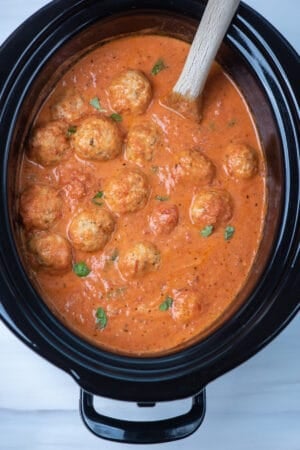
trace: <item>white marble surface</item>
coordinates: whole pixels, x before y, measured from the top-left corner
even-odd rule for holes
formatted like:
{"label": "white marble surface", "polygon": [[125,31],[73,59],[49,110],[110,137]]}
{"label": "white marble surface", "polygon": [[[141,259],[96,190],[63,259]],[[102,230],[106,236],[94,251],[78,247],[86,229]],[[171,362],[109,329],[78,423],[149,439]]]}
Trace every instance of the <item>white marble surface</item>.
{"label": "white marble surface", "polygon": [[[209,385],[207,391],[207,411],[204,423],[194,435],[184,440],[163,445],[167,449],[240,450],[300,450],[300,317],[298,316],[270,345],[244,364]],[[71,378],[36,355],[20,342],[0,322],[0,450],[56,450],[96,449],[119,450],[134,447],[100,440],[88,432],[82,424],[78,411],[78,388]],[[268,18],[288,39],[299,52],[300,46],[300,0],[248,0],[248,3]],[[24,20],[40,7],[47,3],[45,0],[0,0],[0,43]],[[125,418],[136,417],[136,406],[100,399],[96,402],[100,409]],[[174,414],[187,407],[188,402],[182,401],[164,406],[163,410],[168,414]],[[144,412],[146,418],[155,418],[161,409],[152,409]],[[139,450],[147,446],[134,446]]]}

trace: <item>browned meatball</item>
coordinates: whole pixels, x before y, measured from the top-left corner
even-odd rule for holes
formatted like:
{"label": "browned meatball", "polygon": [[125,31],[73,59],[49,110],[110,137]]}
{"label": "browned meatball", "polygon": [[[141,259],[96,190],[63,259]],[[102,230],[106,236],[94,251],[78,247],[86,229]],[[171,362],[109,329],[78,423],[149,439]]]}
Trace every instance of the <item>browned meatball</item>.
{"label": "browned meatball", "polygon": [[70,244],[67,240],[58,234],[50,232],[40,232],[36,234],[29,240],[28,245],[29,250],[34,258],[34,263],[45,268],[49,269],[49,271],[63,271],[71,269],[72,256]]}
{"label": "browned meatball", "polygon": [[174,301],[173,301],[171,310],[172,316],[175,320],[183,324],[186,324],[190,322],[195,318],[196,318],[199,313],[201,308],[199,294],[191,289],[185,289],[181,290],[177,290],[173,297]]}
{"label": "browned meatball", "polygon": [[160,253],[156,246],[149,242],[141,242],[135,244],[132,248],[128,249],[126,253],[120,256],[119,263],[119,267],[123,275],[127,277],[137,277],[142,276],[150,272],[156,271],[159,268],[161,259]]}
{"label": "browned meatball", "polygon": [[159,148],[161,141],[161,136],[160,131],[154,123],[150,121],[145,121],[147,122],[139,123],[131,127],[128,133],[127,139],[126,152],[126,158],[131,161],[139,165],[143,165],[144,162],[152,160],[155,152]]}
{"label": "browned meatball", "polygon": [[137,114],[140,114],[145,112],[152,98],[152,89],[149,81],[141,71],[137,70],[125,70],[114,78],[109,88],[110,101],[113,109],[118,112],[129,112]]}
{"label": "browned meatball", "polygon": [[125,169],[116,176],[111,178],[105,187],[105,199],[110,209],[117,213],[123,213],[134,212],[141,209],[146,205],[149,194],[149,188],[146,176],[141,172],[137,170],[127,170]]}
{"label": "browned meatball", "polygon": [[165,204],[161,204],[154,209],[149,219],[149,224],[151,229],[154,234],[158,235],[169,234],[175,228],[178,223],[179,214],[178,209],[176,205]]}
{"label": "browned meatball", "polygon": [[217,225],[228,222],[232,216],[232,202],[230,194],[226,190],[206,189],[196,194],[191,205],[190,213],[192,222],[198,226]]}
{"label": "browned meatball", "polygon": [[71,124],[83,115],[88,113],[88,105],[79,93],[75,91],[68,91],[58,99],[57,103],[52,106],[52,117],[55,119],[62,119]]}
{"label": "browned meatball", "polygon": [[83,118],[80,122],[75,133],[72,136],[72,142],[75,152],[80,158],[89,160],[104,161],[116,158],[122,152],[122,138],[118,126],[114,121],[103,116],[97,116],[94,115]]}
{"label": "browned meatball", "polygon": [[256,151],[252,148],[247,145],[241,144],[229,144],[225,150],[225,167],[228,173],[234,177],[240,179],[247,179],[252,177],[257,174],[258,170],[258,156]]}
{"label": "browned meatball", "polygon": [[254,176],[258,171],[258,156],[256,151],[250,147],[246,145],[242,144],[230,144],[225,151],[225,166],[229,174],[236,178],[241,179],[248,179]]}
{"label": "browned meatball", "polygon": [[52,121],[43,126],[39,126],[33,130],[29,143],[29,157],[40,165],[47,166],[55,165],[68,157],[70,146],[69,140],[67,134],[68,127],[66,123],[62,121]]}
{"label": "browned meatball", "polygon": [[215,168],[212,162],[204,155],[199,151],[194,149],[192,150],[186,150],[180,153],[179,154],[176,159],[177,166],[176,167],[177,172],[180,178],[188,179],[194,183],[207,184],[211,182],[214,176],[215,172]]}
{"label": "browned meatball", "polygon": [[62,211],[62,200],[60,194],[56,189],[49,186],[36,184],[29,187],[24,190],[21,196],[20,203],[20,212],[24,226],[28,229],[36,228],[42,230],[47,230],[61,217]]}
{"label": "browned meatball", "polygon": [[79,250],[89,252],[102,250],[110,238],[115,226],[115,221],[111,214],[107,211],[98,207],[92,207],[79,213],[73,218],[69,227],[69,237],[74,247]]}

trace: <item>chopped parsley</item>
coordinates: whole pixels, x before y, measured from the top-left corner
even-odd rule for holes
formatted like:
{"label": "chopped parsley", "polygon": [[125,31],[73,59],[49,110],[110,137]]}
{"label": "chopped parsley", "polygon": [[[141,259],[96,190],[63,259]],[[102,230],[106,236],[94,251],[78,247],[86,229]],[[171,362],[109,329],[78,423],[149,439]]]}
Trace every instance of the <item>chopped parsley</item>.
{"label": "chopped parsley", "polygon": [[159,166],[151,166],[151,169],[153,173],[157,173],[159,170]]}
{"label": "chopped parsley", "polygon": [[89,103],[90,103],[91,107],[92,106],[99,111],[105,112],[104,111],[106,110],[102,108],[99,98],[97,96],[93,98],[92,98]]}
{"label": "chopped parsley", "polygon": [[84,277],[88,276],[91,271],[86,264],[86,263],[82,261],[82,262],[75,263],[73,266],[73,272],[79,277]]}
{"label": "chopped parsley", "polygon": [[116,122],[121,122],[123,119],[121,115],[117,113],[114,113],[110,115],[110,118]]}
{"label": "chopped parsley", "polygon": [[156,195],[155,198],[155,200],[162,201],[160,202],[167,201],[169,200],[169,196],[164,196]]}
{"label": "chopped parsley", "polygon": [[200,232],[201,236],[205,237],[209,237],[212,233],[214,228],[213,225],[208,225],[204,227]]}
{"label": "chopped parsley", "polygon": [[96,322],[97,326],[101,329],[103,329],[106,327],[108,319],[105,311],[102,307],[98,307],[96,311]]}
{"label": "chopped parsley", "polygon": [[103,205],[103,201],[99,200],[102,199],[104,197],[104,193],[103,191],[99,191],[99,192],[95,194],[96,195],[92,198],[92,202],[99,206],[102,206]]}
{"label": "chopped parsley", "polygon": [[77,126],[73,125],[70,125],[68,128],[67,133],[67,137],[69,137],[74,134],[75,134],[77,130]]}
{"label": "chopped parsley", "polygon": [[173,301],[174,301],[172,297],[168,296],[167,296],[163,302],[159,305],[159,310],[162,311],[166,311],[170,308],[172,307]]}
{"label": "chopped parsley", "polygon": [[152,68],[151,72],[152,74],[152,75],[156,76],[158,73],[167,68],[167,66],[165,64],[163,59],[161,58],[159,59],[158,59]]}
{"label": "chopped parsley", "polygon": [[232,226],[227,226],[224,231],[224,238],[225,240],[229,240],[233,237],[235,230],[236,229]]}

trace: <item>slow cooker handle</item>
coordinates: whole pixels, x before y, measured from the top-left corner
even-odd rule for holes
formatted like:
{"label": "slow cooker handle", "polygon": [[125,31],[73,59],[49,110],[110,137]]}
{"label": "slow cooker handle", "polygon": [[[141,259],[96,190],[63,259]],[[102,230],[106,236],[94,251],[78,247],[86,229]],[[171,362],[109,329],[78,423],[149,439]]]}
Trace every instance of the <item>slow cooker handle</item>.
{"label": "slow cooker handle", "polygon": [[93,402],[93,395],[81,389],[80,396],[80,410],[83,422],[89,430],[99,437],[113,441],[128,443],[144,444],[149,443],[160,443],[184,438],[197,430],[203,421],[205,413],[205,388],[194,397],[191,409],[185,414],[173,418],[156,421],[148,421],[144,422],[138,421],[129,421],[112,418],[100,414],[95,410]]}

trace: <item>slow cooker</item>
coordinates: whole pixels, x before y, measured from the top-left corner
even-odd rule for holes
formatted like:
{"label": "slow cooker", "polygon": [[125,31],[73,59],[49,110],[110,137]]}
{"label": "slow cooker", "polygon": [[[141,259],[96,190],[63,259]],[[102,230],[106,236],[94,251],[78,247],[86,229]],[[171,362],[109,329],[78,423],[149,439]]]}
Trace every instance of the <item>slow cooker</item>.
{"label": "slow cooker", "polygon": [[[288,323],[299,310],[300,279],[299,272],[299,142],[299,92],[297,74],[299,70],[299,57],[286,41],[268,22],[246,5],[241,4],[217,56],[218,60],[240,88],[252,112],[265,153],[268,168],[267,185],[269,198],[263,239],[249,279],[240,295],[239,308],[229,314],[226,321],[215,331],[203,340],[169,355],[142,358],[117,355],[93,346],[70,331],[54,317],[30,282],[18,250],[18,219],[15,204],[17,179],[22,147],[31,124],[39,108],[61,75],[82,55],[106,39],[130,33],[161,33],[191,41],[206,2],[199,0],[115,0],[55,0],[30,18],[10,36],[0,49],[0,152],[1,188],[0,207],[1,212],[0,231],[0,317],[16,336],[36,352],[70,374],[80,387],[80,408],[83,421],[92,432],[103,438],[122,442],[143,443],[163,442],[186,437],[200,426],[205,414],[205,386],[211,381],[248,359],[274,338]],[[95,395],[134,402],[142,406],[152,405],[156,402],[193,397],[192,410],[180,416],[155,422],[134,422],[111,418],[100,414],[94,409],[93,400]]]}

